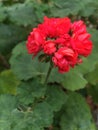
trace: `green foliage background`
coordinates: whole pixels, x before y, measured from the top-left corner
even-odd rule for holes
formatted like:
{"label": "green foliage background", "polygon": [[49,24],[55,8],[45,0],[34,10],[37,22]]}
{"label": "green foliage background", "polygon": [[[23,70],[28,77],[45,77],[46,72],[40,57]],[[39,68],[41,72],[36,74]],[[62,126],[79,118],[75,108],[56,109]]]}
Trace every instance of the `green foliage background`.
{"label": "green foliage background", "polygon": [[[98,0],[1,0],[0,3],[0,130],[97,130],[95,123],[89,107],[85,99],[88,95],[92,96],[93,102],[97,104],[98,102]],[[26,46],[26,40],[28,35],[32,28],[36,26],[43,21],[43,16],[54,17],[70,17],[72,21],[81,19],[84,20],[88,27],[88,32],[92,34],[93,48],[92,54],[88,58],[84,58],[83,64],[77,66],[69,72],[64,74],[59,74],[57,69],[53,69],[48,80],[48,84],[46,85],[43,84],[49,67],[49,63],[39,63],[38,56],[32,60],[32,56],[27,54]]]}

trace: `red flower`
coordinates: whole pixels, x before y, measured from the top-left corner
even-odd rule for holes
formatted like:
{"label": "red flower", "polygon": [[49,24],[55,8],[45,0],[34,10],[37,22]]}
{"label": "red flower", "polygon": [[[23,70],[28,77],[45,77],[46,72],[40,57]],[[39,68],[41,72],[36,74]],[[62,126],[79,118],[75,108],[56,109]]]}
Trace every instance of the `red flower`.
{"label": "red flower", "polygon": [[59,45],[58,46],[62,47],[61,46],[71,47],[71,36],[69,34],[65,34],[63,35],[62,35],[58,38],[57,38],[55,42]]}
{"label": "red flower", "polygon": [[86,33],[87,31],[86,30],[86,26],[83,21],[79,20],[81,21],[78,21],[74,22],[71,26],[72,32],[74,32],[76,34]]}
{"label": "red flower", "polygon": [[[78,54],[83,56],[88,56],[91,53],[92,50],[92,42],[87,38],[86,39],[83,38],[85,37],[85,34],[84,35],[81,35],[81,40],[79,39],[79,36],[74,36],[74,38],[72,39],[71,43],[72,42],[73,48],[75,50],[78,52]],[[84,40],[83,40],[84,39]]]}
{"label": "red flower", "polygon": [[38,25],[38,27],[33,29],[28,38],[27,45],[28,53],[32,54],[35,56],[39,51],[43,51],[46,55],[48,55],[52,57],[52,60],[55,66],[58,67],[60,73],[63,73],[69,71],[70,67],[74,67],[76,64],[81,63],[82,63],[82,59],[78,58],[81,56],[87,56],[91,53],[92,49],[92,43],[90,40],[90,34],[87,32],[86,27],[86,26],[83,21],[77,21],[73,23],[71,23],[69,18],[65,17],[66,18],[50,18],[44,17],[44,21],[43,23]]}
{"label": "red flower", "polygon": [[51,40],[47,40],[49,41],[46,41],[43,47],[44,52],[49,55],[53,54],[56,50],[55,43],[55,42]]}
{"label": "red flower", "polygon": [[41,23],[38,27],[41,31],[42,29],[42,33],[43,31],[46,36],[47,37],[56,38],[54,37],[59,37],[59,36],[69,32],[70,28],[71,28],[71,24],[70,19],[66,17],[64,18],[49,18],[45,16],[44,19],[44,21],[42,25]]}
{"label": "red flower", "polygon": [[72,29],[73,33],[72,36],[71,44],[73,48],[73,49],[77,51],[79,55],[87,56],[91,53],[92,47],[92,42],[90,40],[90,34],[87,33],[86,28],[86,27],[82,21],[79,21],[72,24]]}
{"label": "red flower", "polygon": [[41,33],[39,29],[35,28],[33,30],[28,37],[28,40],[26,45],[27,45],[28,52],[29,54],[33,54],[36,55],[41,49],[42,43],[44,43],[44,37],[42,33]]}
{"label": "red flower", "polygon": [[73,66],[74,68],[74,66],[77,62],[78,61],[77,57],[78,59],[78,54],[71,49],[66,47],[63,47],[61,48],[55,53],[53,58],[52,59],[52,60],[57,67],[58,65],[59,71],[59,72],[63,73],[69,71],[71,65],[72,68]]}

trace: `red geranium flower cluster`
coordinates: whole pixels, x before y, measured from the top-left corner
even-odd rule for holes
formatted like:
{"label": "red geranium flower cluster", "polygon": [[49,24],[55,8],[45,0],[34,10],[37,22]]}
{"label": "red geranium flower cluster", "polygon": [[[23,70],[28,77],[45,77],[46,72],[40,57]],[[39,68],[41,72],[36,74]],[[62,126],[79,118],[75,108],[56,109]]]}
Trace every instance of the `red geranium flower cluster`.
{"label": "red geranium flower cluster", "polygon": [[90,39],[90,35],[91,34],[87,33],[86,26],[83,21],[77,21],[73,23],[71,23],[70,19],[66,17],[64,18],[50,18],[44,17],[44,21],[41,25],[40,23],[37,28],[34,28],[28,37],[27,45],[28,53],[32,54],[35,56],[38,52],[43,51],[47,56],[51,56],[52,57],[52,61],[57,68],[58,66],[59,72],[63,73],[69,71],[70,67],[74,67],[77,64],[82,62],[82,59],[80,59],[80,56],[87,56],[91,53],[92,47],[92,43]]}

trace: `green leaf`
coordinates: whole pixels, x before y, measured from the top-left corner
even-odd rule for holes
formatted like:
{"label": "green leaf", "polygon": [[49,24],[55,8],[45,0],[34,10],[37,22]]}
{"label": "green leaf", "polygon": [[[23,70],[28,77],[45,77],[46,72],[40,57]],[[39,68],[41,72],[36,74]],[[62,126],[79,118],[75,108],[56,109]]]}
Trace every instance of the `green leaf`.
{"label": "green leaf", "polygon": [[10,95],[0,95],[0,129],[3,130],[11,130],[11,116],[12,112],[17,106],[17,101],[15,97]]}
{"label": "green leaf", "polygon": [[93,52],[91,55],[85,58],[82,58],[83,62],[83,63],[80,64],[73,69],[78,72],[79,72],[84,75],[87,74],[87,73],[92,71],[93,69],[94,71],[95,66],[97,61],[92,62],[93,60],[93,56],[92,58]]}
{"label": "green leaf", "polygon": [[[81,11],[80,9],[79,15],[86,17],[88,17],[94,14],[96,9],[95,6],[92,6],[92,3],[87,3]],[[86,8],[86,9],[85,10],[85,8]]]}
{"label": "green leaf", "polygon": [[[98,7],[98,1],[97,0],[90,0],[90,1],[88,0],[87,4],[84,6],[84,9],[81,10],[80,12],[79,15],[81,15],[81,16],[86,16],[86,17],[92,16],[92,15],[96,17],[98,17],[98,8],[97,7]],[[86,8],[86,9],[85,8]]]}
{"label": "green leaf", "polygon": [[13,47],[20,41],[24,40],[24,39],[26,36],[28,32],[28,29],[23,29],[25,28],[17,26],[10,24],[12,25],[0,24],[0,53],[6,54],[10,52]]}
{"label": "green leaf", "polygon": [[74,71],[76,70],[71,70],[69,73],[65,74],[62,81],[62,85],[66,88],[73,91],[76,90],[83,88],[86,86],[87,82],[83,77],[84,76],[80,73]]}
{"label": "green leaf", "polygon": [[13,110],[12,117],[12,123],[11,121],[12,124],[11,125],[13,130],[35,130],[33,129],[40,130],[44,130],[42,129],[38,126],[36,125],[38,124],[34,124],[33,117],[33,112],[31,111],[22,112],[22,111],[15,110],[14,112]]}
{"label": "green leaf", "polygon": [[[34,115],[35,119],[34,118],[35,121],[36,124],[44,127],[48,127],[51,126],[51,125],[53,121],[53,113],[51,109],[51,108],[50,104],[49,106],[47,102],[42,102],[44,103],[39,103],[36,107],[35,106]],[[36,119],[37,117],[37,120],[35,120]]]}
{"label": "green leaf", "polygon": [[39,62],[37,58],[38,57],[34,57],[34,59],[32,59],[32,55],[29,55],[27,52],[25,43],[21,43],[14,48],[12,56],[10,60],[11,66],[11,67],[13,71],[17,76],[19,79],[23,80],[27,80],[33,77],[42,75],[42,77],[45,77],[48,70],[48,66],[49,66],[48,64]]}
{"label": "green leaf", "polygon": [[93,71],[88,73],[88,75],[87,73],[85,77],[88,81],[88,82],[94,85],[96,85],[98,82],[98,65],[96,65],[96,67]]}
{"label": "green leaf", "polygon": [[[94,64],[94,65],[98,64],[98,56],[97,58],[98,52],[98,37],[97,39],[98,34],[98,30],[94,29],[88,29],[88,30],[91,35],[92,40],[93,44],[93,48],[91,56],[89,57],[91,60],[90,64]],[[93,62],[92,63],[92,61],[93,61]]]}
{"label": "green leaf", "polygon": [[[12,95],[2,94],[2,95],[0,95],[0,115],[3,115],[3,114],[6,115],[6,114],[9,114],[10,115],[9,113],[17,107],[17,104],[18,103],[17,100],[15,96],[12,96]],[[0,116],[1,117],[1,116]]]}
{"label": "green leaf", "polygon": [[28,109],[28,110],[24,112],[20,111],[17,110],[13,112],[13,119],[12,117],[13,122],[12,120],[13,126],[13,130],[22,130],[20,129],[29,130],[44,130],[44,127],[47,127],[51,125],[53,120],[53,114],[50,107],[47,103],[43,102],[45,103],[41,103],[37,104],[33,111],[32,111]]}
{"label": "green leaf", "polygon": [[7,15],[6,8],[4,7],[0,4],[0,22],[2,22],[6,19]]}
{"label": "green leaf", "polygon": [[47,4],[42,3],[44,2],[40,2],[38,3],[37,1],[33,1],[33,5],[34,9],[37,19],[40,23],[43,22],[43,18],[44,16],[48,16],[52,14],[50,14],[49,5]]}
{"label": "green leaf", "polygon": [[0,75],[0,93],[7,93],[16,94],[16,89],[20,82],[17,78],[11,71],[12,70],[5,70],[7,71],[2,71],[2,73]]}
{"label": "green leaf", "polygon": [[25,25],[23,26],[33,25],[33,27],[36,20],[35,12],[34,11],[33,7],[33,3],[28,2],[26,3],[19,3],[14,5],[9,8],[8,7],[8,12],[10,21],[11,21],[17,24],[18,25]]}
{"label": "green leaf", "polygon": [[29,107],[24,111],[23,109],[19,110],[16,108],[19,106],[17,100],[15,96],[7,95],[0,95],[0,129],[3,130],[24,130],[22,129],[27,130],[44,130],[44,127],[48,127],[52,124],[53,120],[53,112],[51,111],[51,107],[45,102],[40,103],[36,104],[36,105],[33,109],[33,110]]}
{"label": "green leaf", "polygon": [[96,84],[97,82],[98,72],[97,74],[98,68],[98,40],[97,35],[98,37],[98,31],[94,29],[89,29],[90,34],[91,32],[93,44],[93,49],[92,53],[90,57],[88,57],[89,62],[88,69],[91,71],[88,71],[88,74],[86,71],[85,75],[86,73],[85,77],[88,81],[89,82],[92,84]]}
{"label": "green leaf", "polygon": [[89,108],[85,101],[85,99],[80,95],[75,93],[71,93],[70,92],[69,97],[66,104],[65,105],[64,111],[62,116],[61,118],[60,127],[61,125],[61,130],[96,130],[95,125],[92,119],[91,113]]}
{"label": "green leaf", "polygon": [[88,1],[83,0],[79,1],[80,0],[76,0],[72,1],[74,0],[69,0],[67,1],[63,0],[62,2],[59,0],[53,0],[53,4],[51,8],[51,14],[52,12],[53,16],[58,17],[63,17],[67,15],[74,14],[72,15],[77,15],[78,14],[80,10],[84,9],[85,5],[90,1],[92,0],[86,0]]}
{"label": "green leaf", "polygon": [[73,90],[71,91],[77,90],[83,88],[84,88],[87,83],[88,82],[84,79],[82,74],[76,71],[74,70],[76,69],[71,69],[68,73],[62,74],[61,74],[55,69],[54,69],[51,74],[49,78],[49,82],[57,82],[62,84],[64,88],[68,89],[69,90]]}
{"label": "green leaf", "polygon": [[45,94],[46,88],[46,86],[45,86],[40,83],[39,82],[38,80],[34,79],[32,81],[24,82],[21,83],[17,89],[17,94],[19,101],[23,104],[27,104],[25,105],[32,103],[33,104],[35,100],[35,103],[38,99],[39,101],[41,97],[43,99]]}
{"label": "green leaf", "polygon": [[46,96],[46,101],[51,107],[52,105],[51,109],[54,111],[59,111],[65,102],[66,102],[67,98],[67,94],[57,85],[50,85],[52,86],[49,85],[47,89]]}

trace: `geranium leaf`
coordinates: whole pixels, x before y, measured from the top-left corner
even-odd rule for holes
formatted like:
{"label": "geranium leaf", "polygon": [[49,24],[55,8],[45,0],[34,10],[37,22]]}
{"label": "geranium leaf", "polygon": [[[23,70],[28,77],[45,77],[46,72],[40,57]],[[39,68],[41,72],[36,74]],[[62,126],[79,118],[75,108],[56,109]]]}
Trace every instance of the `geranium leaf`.
{"label": "geranium leaf", "polygon": [[84,88],[87,83],[88,82],[84,79],[82,74],[78,72],[73,69],[69,71],[69,72],[64,74],[60,74],[56,69],[54,69],[51,74],[49,80],[49,82],[57,82],[61,84],[63,84],[61,85],[65,88],[73,91],[76,90],[83,88]]}
{"label": "geranium leaf", "polygon": [[[80,12],[79,11],[84,9],[85,5],[87,5],[90,1],[91,0],[87,1],[83,0],[79,1],[78,0],[74,0],[74,2],[72,0],[66,1],[63,0],[62,2],[59,0],[53,0],[53,5],[51,7],[51,11],[53,15],[53,16],[58,17],[64,17],[64,16],[72,14],[76,15]],[[71,3],[73,2],[73,4]]]}
{"label": "geranium leaf", "polygon": [[14,111],[16,109],[17,105],[17,101],[15,97],[10,95],[0,95],[0,129],[3,130],[11,130],[11,115],[12,111]]}
{"label": "geranium leaf", "polygon": [[25,25],[23,26],[33,25],[34,26],[35,21],[36,23],[36,17],[33,7],[33,3],[27,2],[28,3],[24,2],[26,3],[19,3],[14,5],[9,8],[8,7],[8,12],[10,21],[11,21],[18,25]]}
{"label": "geranium leaf", "polygon": [[61,119],[60,126],[61,124],[61,130],[96,130],[95,125],[92,118],[91,113],[88,106],[85,101],[85,99],[80,95],[75,93],[71,93],[70,92],[69,97],[66,104],[65,105],[64,111],[62,116]]}
{"label": "geranium leaf", "polygon": [[27,35],[28,31],[29,30],[22,27],[17,26],[10,24],[11,25],[4,24],[0,24],[0,53],[6,54],[10,52],[15,45],[19,43],[18,42],[22,41]]}
{"label": "geranium leaf", "polygon": [[46,101],[51,107],[52,105],[51,109],[54,111],[59,111],[63,105],[66,101],[68,96],[67,95],[58,85],[50,85],[52,86],[49,85],[47,89],[46,96]]}
{"label": "geranium leaf", "polygon": [[17,96],[19,100],[22,104],[26,104],[27,105],[31,103],[33,104],[35,102],[33,101],[40,100],[40,98],[44,98],[45,93],[46,89],[46,86],[41,84],[38,80],[34,79],[33,80],[26,82],[22,82],[17,89]]}
{"label": "geranium leaf", "polygon": [[6,8],[2,6],[1,2],[0,4],[0,22],[2,22],[6,19],[7,15]]}
{"label": "geranium leaf", "polygon": [[36,105],[36,107],[32,110],[34,111],[32,111],[28,109],[27,111],[23,112],[17,110],[13,112],[13,114],[12,119],[13,119],[12,123],[14,124],[13,129],[14,130],[20,129],[29,130],[44,130],[44,127],[47,127],[51,125],[53,120],[53,114],[50,107],[47,103],[43,102],[45,103],[40,103]]}
{"label": "geranium leaf", "polygon": [[19,79],[23,80],[27,80],[33,77],[42,75],[42,77],[46,77],[46,74],[48,70],[48,66],[49,66],[48,64],[39,62],[36,56],[33,60],[32,57],[32,56],[27,53],[25,42],[24,42],[22,43],[21,43],[14,48],[12,57],[11,57],[10,61],[12,69]]}
{"label": "geranium leaf", "polygon": [[7,71],[2,71],[2,73],[0,75],[0,93],[2,94],[3,93],[7,93],[16,94],[16,89],[18,86],[20,82],[17,78],[11,71],[12,70],[5,70]]}
{"label": "geranium leaf", "polygon": [[93,71],[88,73],[88,74],[85,75],[85,77],[88,81],[90,83],[94,85],[96,85],[98,82],[98,65],[96,65],[96,67]]}

